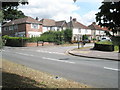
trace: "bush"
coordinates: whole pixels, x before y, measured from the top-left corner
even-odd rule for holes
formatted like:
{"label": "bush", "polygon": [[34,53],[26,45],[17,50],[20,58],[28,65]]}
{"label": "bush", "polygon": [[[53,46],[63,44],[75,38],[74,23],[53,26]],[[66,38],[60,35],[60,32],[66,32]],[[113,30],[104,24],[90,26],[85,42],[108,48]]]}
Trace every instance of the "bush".
{"label": "bush", "polygon": [[[100,41],[100,42],[96,42],[96,45],[104,45],[104,47],[102,47],[103,48],[103,50],[105,50],[107,51],[106,48],[110,48],[111,47],[112,49],[110,49],[111,51],[114,50],[114,51],[118,51],[119,49],[118,45],[114,45],[112,41]],[[100,48],[100,47],[97,47],[97,48]],[[109,47],[109,46],[111,46]],[[96,46],[95,47],[96,47]]]}
{"label": "bush", "polygon": [[[23,37],[15,37],[3,36],[3,39],[5,43],[6,46],[16,46],[17,47],[24,46],[24,45],[27,41],[29,38]],[[6,41],[7,42],[5,42],[5,41]]]}
{"label": "bush", "polygon": [[95,43],[94,48],[94,49],[102,51],[114,51],[114,45],[104,44],[99,44]]}

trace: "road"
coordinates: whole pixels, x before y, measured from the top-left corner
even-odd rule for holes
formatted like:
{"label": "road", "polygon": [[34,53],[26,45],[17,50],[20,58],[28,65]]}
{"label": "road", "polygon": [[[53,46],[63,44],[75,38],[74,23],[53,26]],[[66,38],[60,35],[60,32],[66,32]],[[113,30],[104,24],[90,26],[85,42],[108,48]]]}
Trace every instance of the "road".
{"label": "road", "polygon": [[118,70],[119,72],[118,65],[118,61],[113,61],[98,59],[87,58],[72,56],[65,53],[68,49],[71,49],[76,47],[78,46],[71,46],[67,47],[59,46],[45,46],[41,47],[5,47],[2,52],[2,57],[5,59],[21,64],[25,65],[34,69],[49,73],[55,75],[60,76],[58,77],[63,77],[70,80],[74,80],[74,81],[89,85],[93,87],[100,88],[118,88]]}

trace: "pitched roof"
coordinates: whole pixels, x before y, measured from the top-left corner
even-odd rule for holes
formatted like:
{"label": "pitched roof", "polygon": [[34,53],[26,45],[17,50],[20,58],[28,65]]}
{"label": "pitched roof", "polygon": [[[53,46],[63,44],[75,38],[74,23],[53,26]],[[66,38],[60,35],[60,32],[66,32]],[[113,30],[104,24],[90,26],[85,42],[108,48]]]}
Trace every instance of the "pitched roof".
{"label": "pitched roof", "polygon": [[64,26],[65,23],[67,28],[67,24],[65,20],[61,20],[63,21],[57,21],[55,22],[57,27],[61,27]]}
{"label": "pitched roof", "polygon": [[55,20],[49,19],[43,19],[39,21],[44,25],[42,26],[55,26]]}
{"label": "pitched roof", "polygon": [[100,26],[95,24],[96,23],[92,23],[92,24],[88,26],[91,30],[102,30]]}
{"label": "pitched roof", "polygon": [[98,24],[97,26],[95,22],[92,23],[92,24],[88,26],[91,30],[98,30],[109,31],[108,28],[102,27],[101,28]]}
{"label": "pitched roof", "polygon": [[6,23],[2,26],[9,26],[15,24],[28,23],[35,23],[42,24],[40,22],[30,17],[23,17],[25,18],[16,19],[7,23]]}
{"label": "pitched roof", "polygon": [[[90,29],[88,27],[77,21],[71,21],[71,25],[73,28],[77,28],[86,29]],[[70,26],[70,22],[69,21],[68,26]]]}

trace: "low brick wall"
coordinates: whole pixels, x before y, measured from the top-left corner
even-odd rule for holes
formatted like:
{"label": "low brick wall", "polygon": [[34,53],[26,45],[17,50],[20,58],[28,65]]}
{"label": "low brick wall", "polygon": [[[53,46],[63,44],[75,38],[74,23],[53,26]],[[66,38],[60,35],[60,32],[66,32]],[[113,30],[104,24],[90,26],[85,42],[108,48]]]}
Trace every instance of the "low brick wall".
{"label": "low brick wall", "polygon": [[36,46],[34,47],[39,46],[43,46],[46,45],[44,46],[49,45],[54,45],[54,43],[45,42],[42,44],[43,43],[38,43],[38,45],[35,41],[35,43],[27,43],[23,46],[28,47],[32,47]]}

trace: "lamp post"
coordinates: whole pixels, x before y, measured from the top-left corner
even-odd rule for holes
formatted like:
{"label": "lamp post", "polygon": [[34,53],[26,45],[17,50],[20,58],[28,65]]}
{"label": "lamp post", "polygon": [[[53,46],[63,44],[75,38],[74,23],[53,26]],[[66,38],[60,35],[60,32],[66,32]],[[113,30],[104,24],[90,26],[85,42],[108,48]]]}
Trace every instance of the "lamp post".
{"label": "lamp post", "polygon": [[78,50],[80,47],[80,36],[81,35],[77,34],[77,38],[78,46]]}

